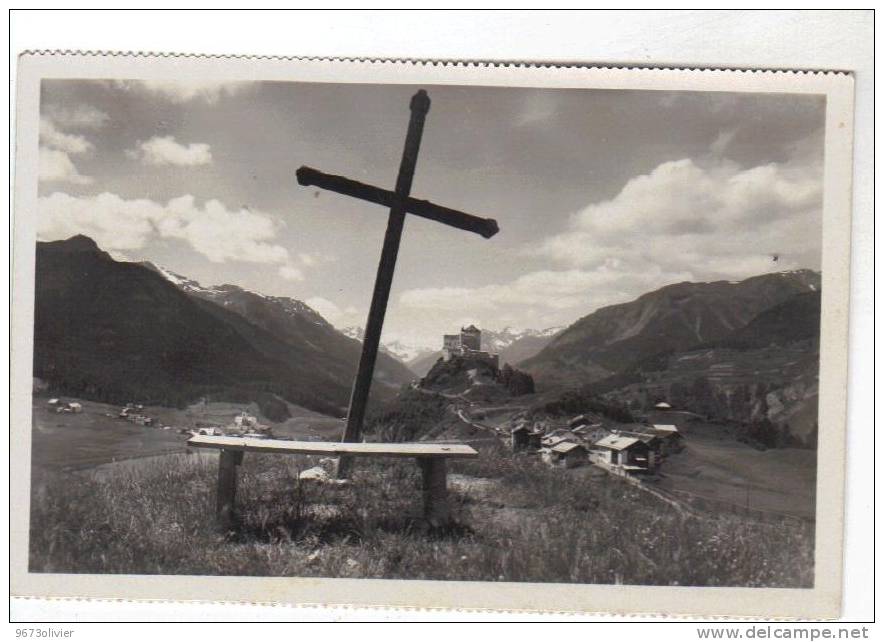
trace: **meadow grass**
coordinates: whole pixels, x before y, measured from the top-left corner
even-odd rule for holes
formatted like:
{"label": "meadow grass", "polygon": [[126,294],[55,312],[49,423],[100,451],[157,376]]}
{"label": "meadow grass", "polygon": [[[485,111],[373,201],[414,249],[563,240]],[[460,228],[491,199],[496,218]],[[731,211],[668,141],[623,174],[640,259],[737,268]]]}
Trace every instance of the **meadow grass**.
{"label": "meadow grass", "polygon": [[[499,449],[490,449],[475,460],[451,464],[453,526],[443,531],[428,530],[422,521],[418,471],[411,460],[358,460],[353,481],[344,487],[298,481],[298,472],[318,462],[307,457],[246,455],[240,474],[237,523],[228,531],[218,531],[213,519],[216,460],[195,456],[172,456],[95,473],[59,473],[34,486],[30,529],[30,570],[36,572],[298,576],[719,586],[810,587],[813,583],[813,529],[811,524],[762,524],[726,514],[704,518],[686,515],[618,479],[591,474],[591,469],[553,470],[531,458],[513,456]],[[479,479],[481,484],[456,483]]]}

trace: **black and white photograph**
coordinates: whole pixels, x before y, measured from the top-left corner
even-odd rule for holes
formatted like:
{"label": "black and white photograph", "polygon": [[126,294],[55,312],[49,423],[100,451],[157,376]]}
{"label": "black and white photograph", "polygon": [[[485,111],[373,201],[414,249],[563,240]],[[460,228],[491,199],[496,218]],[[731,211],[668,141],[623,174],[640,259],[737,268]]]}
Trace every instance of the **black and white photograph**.
{"label": "black and white photograph", "polygon": [[229,576],[645,587],[812,589],[820,586],[819,543],[821,463],[843,457],[843,427],[821,416],[821,320],[837,274],[827,275],[825,226],[827,146],[832,120],[826,90],[584,86],[509,86],[447,82],[346,82],[201,78],[198,74],[96,77],[40,78],[33,192],[33,303],[26,539],[28,576]]}

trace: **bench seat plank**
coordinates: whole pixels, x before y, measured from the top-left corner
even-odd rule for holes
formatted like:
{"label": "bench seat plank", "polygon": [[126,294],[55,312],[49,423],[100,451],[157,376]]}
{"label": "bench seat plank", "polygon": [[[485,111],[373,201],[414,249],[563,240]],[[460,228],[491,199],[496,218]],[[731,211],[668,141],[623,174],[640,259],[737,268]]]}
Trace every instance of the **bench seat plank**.
{"label": "bench seat plank", "polygon": [[358,443],[295,441],[272,439],[262,439],[199,435],[188,440],[188,445],[192,447],[238,451],[289,454],[374,456],[379,457],[434,458],[473,458],[478,456],[478,452],[468,445],[458,444],[400,443]]}

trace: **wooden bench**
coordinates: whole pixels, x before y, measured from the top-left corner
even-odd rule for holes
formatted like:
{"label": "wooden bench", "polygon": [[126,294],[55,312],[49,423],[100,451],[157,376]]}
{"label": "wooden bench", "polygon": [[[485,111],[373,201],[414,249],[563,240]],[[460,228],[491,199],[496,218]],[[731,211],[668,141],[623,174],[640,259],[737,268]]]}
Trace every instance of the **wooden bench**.
{"label": "wooden bench", "polygon": [[479,455],[471,446],[455,444],[311,442],[198,435],[188,440],[188,446],[220,450],[216,506],[217,515],[222,525],[227,526],[232,523],[237,481],[236,467],[240,465],[246,452],[250,453],[331,456],[415,458],[422,472],[422,489],[425,519],[434,527],[444,526],[449,520],[446,460],[450,458],[473,458]]}

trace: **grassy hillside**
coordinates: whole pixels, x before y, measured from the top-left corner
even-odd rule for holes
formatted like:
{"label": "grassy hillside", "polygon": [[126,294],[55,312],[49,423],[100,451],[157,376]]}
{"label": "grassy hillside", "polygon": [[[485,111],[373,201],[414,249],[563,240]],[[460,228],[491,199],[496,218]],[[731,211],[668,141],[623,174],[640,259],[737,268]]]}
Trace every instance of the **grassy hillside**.
{"label": "grassy hillside", "polygon": [[96,472],[57,476],[34,488],[30,528],[30,571],[47,572],[294,576],[673,585],[804,587],[813,586],[813,528],[806,523],[763,524],[732,516],[697,516],[680,512],[660,500],[592,468],[562,471],[491,449],[474,461],[452,464],[454,527],[443,532],[428,532],[422,524],[418,473],[412,461],[358,462],[354,482],[344,487],[299,484],[298,471],[316,463],[308,458],[245,456],[239,494],[240,520],[230,532],[217,532],[212,524],[217,461],[204,457],[180,455]]}

